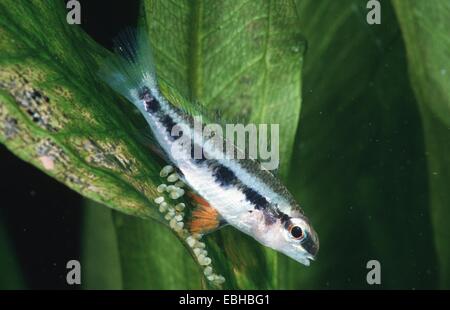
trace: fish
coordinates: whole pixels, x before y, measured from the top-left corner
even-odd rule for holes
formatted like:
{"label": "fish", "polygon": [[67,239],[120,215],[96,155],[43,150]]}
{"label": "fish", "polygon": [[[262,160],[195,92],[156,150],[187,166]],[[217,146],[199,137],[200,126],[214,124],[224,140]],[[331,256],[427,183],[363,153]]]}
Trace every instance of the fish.
{"label": "fish", "polygon": [[249,235],[262,244],[282,253],[307,266],[316,258],[319,248],[319,237],[302,209],[287,189],[273,173],[265,168],[255,159],[229,155],[229,151],[244,152],[236,148],[218,147],[232,143],[222,136],[216,138],[219,143],[210,143],[204,139],[198,139],[199,132],[195,128],[195,115],[190,111],[174,104],[163,95],[158,84],[149,37],[144,30],[125,30],[115,41],[115,55],[104,61],[99,70],[99,77],[116,92],[120,94],[135,106],[145,119],[149,129],[155,140],[154,144],[161,151],[168,162],[175,167],[183,181],[190,189],[190,197],[197,207],[192,211],[189,228],[192,233],[205,234],[216,230],[226,225],[230,225],[244,233]]}

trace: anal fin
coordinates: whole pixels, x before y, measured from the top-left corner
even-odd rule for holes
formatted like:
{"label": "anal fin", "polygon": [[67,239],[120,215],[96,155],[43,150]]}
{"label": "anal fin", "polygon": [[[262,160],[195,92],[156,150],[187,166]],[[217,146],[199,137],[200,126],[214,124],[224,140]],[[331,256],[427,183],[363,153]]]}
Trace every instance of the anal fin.
{"label": "anal fin", "polygon": [[204,199],[198,195],[191,192],[187,196],[191,197],[193,202],[194,202],[195,208],[192,212],[190,221],[187,222],[187,227],[190,233],[205,234],[209,233],[221,228],[227,224],[226,222],[214,208]]}

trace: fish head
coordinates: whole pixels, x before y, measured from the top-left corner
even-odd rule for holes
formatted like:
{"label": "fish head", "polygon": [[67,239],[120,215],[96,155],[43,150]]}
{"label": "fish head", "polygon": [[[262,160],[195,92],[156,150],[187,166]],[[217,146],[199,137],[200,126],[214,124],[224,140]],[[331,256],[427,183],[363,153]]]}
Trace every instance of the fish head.
{"label": "fish head", "polygon": [[319,241],[317,233],[310,224],[308,219],[302,215],[297,217],[292,217],[282,224],[282,229],[283,238],[285,241],[281,246],[280,252],[307,266],[310,264],[310,260],[314,260],[316,258],[319,248]]}
{"label": "fish head", "polygon": [[266,224],[260,231],[262,238],[258,238],[260,242],[280,252],[305,265],[310,266],[310,261],[316,258],[319,248],[319,240],[316,232],[311,225],[308,219],[302,214],[297,212],[273,222],[268,225]]}

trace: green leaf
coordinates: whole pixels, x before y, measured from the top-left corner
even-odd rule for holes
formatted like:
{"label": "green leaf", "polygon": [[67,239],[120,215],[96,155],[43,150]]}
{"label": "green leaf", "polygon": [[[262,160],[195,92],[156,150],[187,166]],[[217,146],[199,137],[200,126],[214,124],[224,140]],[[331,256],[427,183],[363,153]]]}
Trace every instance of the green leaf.
{"label": "green leaf", "polygon": [[214,110],[219,110],[227,120],[234,121],[238,120],[251,121],[257,124],[262,123],[280,124],[280,150],[283,170],[288,169],[299,116],[301,99],[301,71],[305,42],[300,32],[298,19],[292,1],[266,1],[262,2],[250,1],[178,1],[144,0],[149,32],[155,56],[158,75],[176,88],[184,96],[198,101],[203,105]]}
{"label": "green leaf", "polygon": [[[299,31],[297,18],[291,1],[242,2],[196,1],[157,1],[149,0],[144,2],[147,23],[154,50],[157,72],[159,76],[183,95],[199,102],[208,108],[220,110],[226,119],[233,121],[240,119],[257,123],[280,124],[280,153],[283,175],[287,172],[294,142],[300,109],[302,56],[305,43]],[[227,279],[225,287],[232,288],[272,288],[277,286],[277,254],[257,244],[254,240],[231,228],[227,228],[206,238],[208,251],[218,269]],[[135,235],[134,229],[128,225],[121,233]],[[142,240],[133,247],[139,248],[147,240]],[[125,245],[130,253],[135,251],[129,245]],[[143,229],[141,224],[137,222],[137,230]],[[138,273],[134,275],[138,279],[143,277]],[[134,283],[139,280],[130,280]]]}
{"label": "green leaf", "polygon": [[[76,26],[69,26],[65,20],[66,13],[61,2],[46,2],[9,1],[0,3],[0,47],[2,51],[0,59],[0,141],[19,157],[31,163],[85,196],[122,212],[140,217],[163,221],[152,200],[157,196],[156,187],[161,181],[159,174],[162,164],[150,156],[148,150],[140,142],[141,129],[144,123],[141,117],[133,112],[131,106],[98,81],[96,71],[98,61],[110,54],[92,41]],[[94,282],[88,279],[88,287],[110,286],[115,288],[126,287],[127,283],[116,283],[117,277],[112,279],[98,279]],[[103,230],[96,230],[87,242],[86,252],[92,251],[92,242],[106,242]],[[180,241],[168,238],[166,246],[182,248]],[[95,276],[96,266],[93,260],[86,265],[89,274]],[[97,219],[98,215],[92,214],[88,216],[87,226]],[[151,227],[158,231],[160,223],[152,222]],[[175,274],[178,266],[173,264]]]}
{"label": "green leaf", "polygon": [[[432,227],[428,202],[427,164],[425,160],[422,128],[418,106],[410,85],[400,29],[390,2],[382,1],[382,24],[370,26],[366,22],[366,1],[351,0],[333,1],[298,0],[296,3],[302,30],[309,44],[305,59],[302,115],[289,184],[312,221],[320,237],[321,247],[317,260],[308,270],[286,261],[280,287],[291,288],[436,288],[437,272]],[[373,258],[381,263],[381,286],[369,286],[366,281],[366,263]]]}
{"label": "green leaf", "polygon": [[[0,6],[0,47],[2,51],[0,58],[0,141],[19,157],[31,163],[85,196],[132,215],[157,218],[159,213],[147,202],[155,196],[154,184],[159,168],[151,159],[145,149],[135,141],[138,134],[130,107],[97,80],[94,71],[100,58],[106,56],[107,52],[99,47],[75,26],[68,25],[65,20],[65,12],[61,2],[48,2],[4,1]],[[126,118],[126,112],[132,115]],[[45,20],[45,27],[40,26]]]}
{"label": "green leaf", "polygon": [[448,190],[450,177],[450,116],[450,69],[449,65],[450,51],[450,2],[433,0],[431,1],[393,1],[403,34],[407,52],[409,69],[412,84],[419,103],[425,138],[430,196],[430,203],[437,254],[439,263],[441,288],[450,288],[450,249],[447,244],[450,237],[448,226],[450,215],[450,194]]}
{"label": "green leaf", "polygon": [[[158,175],[161,165],[140,142],[138,129],[144,127],[142,118],[134,113],[131,106],[97,80],[95,73],[98,61],[109,54],[86,36],[78,27],[67,24],[62,2],[29,2],[12,0],[0,3],[0,120],[0,141],[19,157],[38,167],[88,198],[125,213],[165,223],[152,200],[157,196],[156,186],[163,181]],[[282,172],[286,175],[295,137],[300,107],[300,79],[304,42],[299,32],[298,22],[291,1],[246,2],[236,3],[229,2],[145,1],[150,35],[154,42],[157,68],[167,96],[179,99],[177,92],[209,107],[222,109],[232,122],[239,116],[248,121],[280,124]],[[114,214],[114,222],[120,258],[122,285],[110,284],[114,287],[135,288],[198,288],[200,280],[188,281],[199,277],[200,267],[196,273],[184,247],[167,229],[156,223]],[[206,239],[215,269],[226,277],[226,288],[264,288],[277,286],[277,254],[260,246],[252,239],[232,229],[228,229],[223,233],[214,234]],[[97,215],[88,215],[87,227]],[[103,231],[96,236],[101,243]],[[88,242],[86,252],[93,251]]]}
{"label": "green leaf", "polygon": [[124,289],[198,289],[207,286],[202,277],[201,267],[195,264],[190,255],[189,248],[181,246],[181,243],[168,227],[160,225],[155,225],[141,219],[127,216],[114,211],[113,218],[117,233]]}
{"label": "green leaf", "polygon": [[113,211],[98,204],[90,200],[86,200],[83,208],[82,251],[82,272],[83,276],[82,285],[84,289],[119,289],[123,288],[123,284],[117,239],[117,235],[113,221]]}

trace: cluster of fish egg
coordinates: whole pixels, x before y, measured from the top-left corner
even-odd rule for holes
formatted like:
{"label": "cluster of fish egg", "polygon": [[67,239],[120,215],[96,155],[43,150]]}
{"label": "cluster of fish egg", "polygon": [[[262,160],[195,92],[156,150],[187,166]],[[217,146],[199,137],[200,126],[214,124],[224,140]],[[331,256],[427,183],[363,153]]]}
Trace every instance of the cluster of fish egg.
{"label": "cluster of fish egg", "polygon": [[211,264],[211,258],[207,257],[208,253],[205,247],[205,243],[200,241],[202,235],[196,234],[187,237],[185,240],[192,249],[200,265],[204,267],[203,271],[206,278],[210,281],[216,284],[221,284],[225,282],[225,278],[221,275],[214,273]]}
{"label": "cluster of fish egg", "polygon": [[190,234],[188,230],[185,227],[184,219],[185,213],[184,211],[186,207],[184,203],[180,202],[175,204],[171,202],[166,201],[165,196],[167,196],[172,200],[176,201],[182,197],[186,192],[183,188],[185,184],[180,180],[178,175],[172,166],[167,165],[160,171],[160,175],[162,178],[166,178],[169,185],[164,183],[158,186],[157,190],[161,195],[153,201],[159,205],[159,211],[164,215],[164,219],[169,222],[169,226],[183,238],[192,250],[198,262],[203,268],[204,274],[207,280],[215,284],[219,285],[225,282],[225,278],[222,276],[215,273],[211,265],[212,261],[208,256],[207,250],[205,248],[205,243],[201,242],[202,235],[198,234]]}

